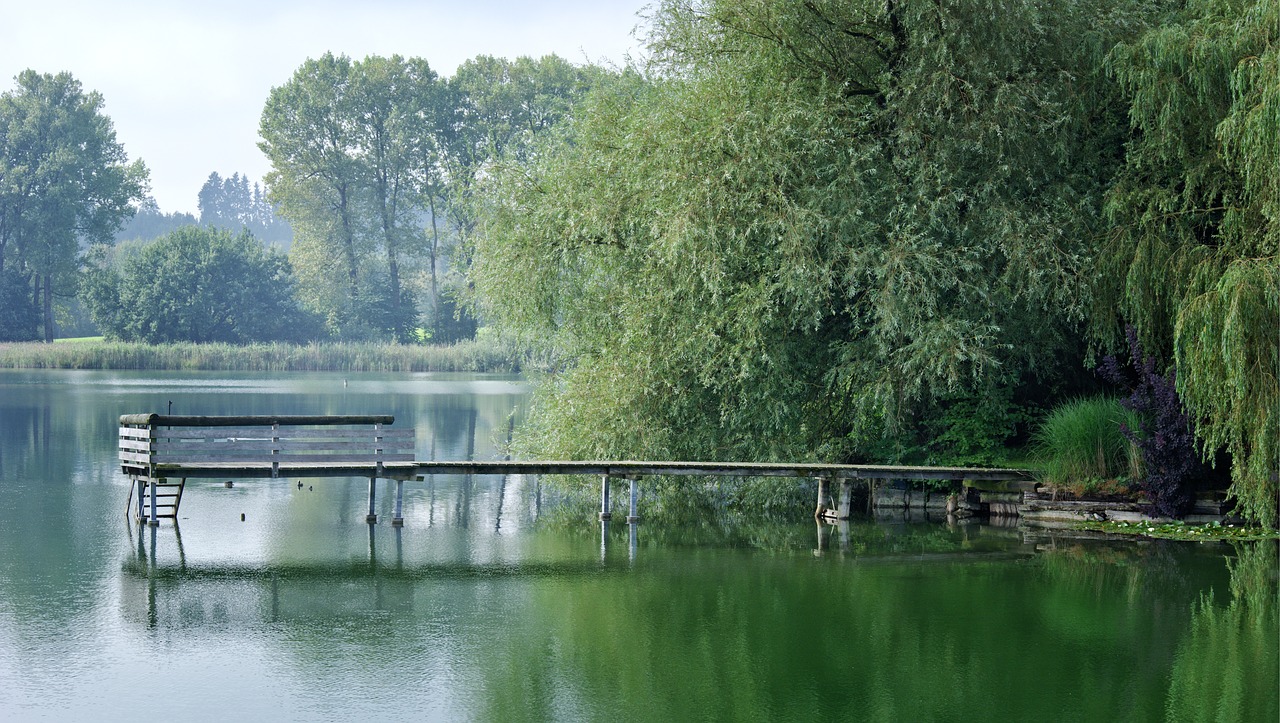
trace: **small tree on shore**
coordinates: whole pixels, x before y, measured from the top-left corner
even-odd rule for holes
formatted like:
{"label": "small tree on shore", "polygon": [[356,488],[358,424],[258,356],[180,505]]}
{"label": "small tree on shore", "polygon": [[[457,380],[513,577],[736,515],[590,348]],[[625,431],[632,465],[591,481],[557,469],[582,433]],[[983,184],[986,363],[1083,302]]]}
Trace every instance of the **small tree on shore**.
{"label": "small tree on shore", "polygon": [[88,274],[83,297],[95,321],[108,337],[159,344],[178,341],[241,343],[255,341],[306,341],[318,335],[318,322],[300,309],[295,298],[291,268],[285,256],[266,248],[246,231],[236,235],[224,230],[185,226],[115,263],[103,263]]}

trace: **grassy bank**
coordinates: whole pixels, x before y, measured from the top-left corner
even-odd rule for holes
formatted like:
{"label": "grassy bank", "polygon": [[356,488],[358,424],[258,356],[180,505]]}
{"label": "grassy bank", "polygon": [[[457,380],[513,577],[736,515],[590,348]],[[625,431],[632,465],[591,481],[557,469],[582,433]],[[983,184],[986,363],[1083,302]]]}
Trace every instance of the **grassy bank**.
{"label": "grassy bank", "polygon": [[96,340],[88,340],[71,343],[0,343],[0,368],[55,369],[263,371],[383,371],[406,372],[444,371],[473,372],[518,372],[524,355],[493,340],[475,340],[440,346],[375,343],[334,343],[299,345],[276,343],[242,345],[185,343],[154,345]]}

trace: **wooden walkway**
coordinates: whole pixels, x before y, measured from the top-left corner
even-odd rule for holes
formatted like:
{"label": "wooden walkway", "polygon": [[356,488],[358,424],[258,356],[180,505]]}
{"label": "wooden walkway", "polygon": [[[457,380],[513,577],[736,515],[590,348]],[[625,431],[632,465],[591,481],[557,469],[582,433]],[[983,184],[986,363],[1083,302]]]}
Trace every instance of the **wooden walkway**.
{"label": "wooden walkway", "polygon": [[[1021,469],[790,463],[663,461],[530,461],[526,460],[424,461],[414,459],[414,430],[389,427],[395,420],[390,416],[245,416],[206,417],[129,414],[120,416],[120,458],[122,470],[131,477],[130,510],[135,485],[137,490],[136,518],[156,525],[160,517],[176,517],[186,478],[257,478],[368,477],[369,483],[367,523],[375,523],[375,480],[392,478],[397,484],[393,525],[403,525],[403,482],[438,474],[481,475],[594,475],[601,476],[601,520],[611,518],[610,496],[613,479],[630,481],[629,523],[636,521],[637,482],[647,476],[677,476],[780,477],[818,480],[818,504],[814,515],[849,519],[853,484],[860,480],[1031,480],[1031,471]],[[840,483],[839,503],[832,504],[832,483]]]}

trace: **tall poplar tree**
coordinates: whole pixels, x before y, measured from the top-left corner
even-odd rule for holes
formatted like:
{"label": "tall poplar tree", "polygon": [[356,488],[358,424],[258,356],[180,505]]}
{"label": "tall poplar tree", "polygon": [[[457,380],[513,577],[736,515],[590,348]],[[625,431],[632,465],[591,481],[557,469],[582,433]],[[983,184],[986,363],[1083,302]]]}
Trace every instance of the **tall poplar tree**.
{"label": "tall poplar tree", "polygon": [[363,324],[356,305],[362,291],[362,265],[370,250],[360,231],[359,204],[365,181],[362,167],[353,153],[358,144],[360,110],[353,100],[352,60],[326,52],[320,59],[307,59],[286,84],[272,89],[263,111],[260,125],[261,149],[273,165],[265,180],[272,200],[295,229],[295,240],[290,252],[299,275],[303,299],[316,310],[327,315],[330,330],[342,335]]}

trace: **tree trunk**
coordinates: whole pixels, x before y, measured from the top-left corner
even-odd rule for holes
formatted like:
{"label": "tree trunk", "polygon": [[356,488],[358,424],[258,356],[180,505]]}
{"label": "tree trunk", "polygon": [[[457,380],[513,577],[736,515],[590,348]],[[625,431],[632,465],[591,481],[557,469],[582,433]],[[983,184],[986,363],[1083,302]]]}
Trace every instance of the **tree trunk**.
{"label": "tree trunk", "polygon": [[437,264],[437,253],[439,242],[439,234],[436,213],[435,196],[431,195],[429,199],[432,227],[432,239],[429,252],[430,262],[431,296],[431,328],[433,332],[439,328],[439,310]]}
{"label": "tree trunk", "polygon": [[52,279],[50,274],[45,274],[43,277],[42,303],[43,307],[44,327],[44,341],[49,344],[54,340],[55,330],[55,325],[53,316],[52,299]]}

